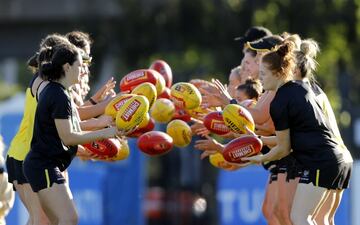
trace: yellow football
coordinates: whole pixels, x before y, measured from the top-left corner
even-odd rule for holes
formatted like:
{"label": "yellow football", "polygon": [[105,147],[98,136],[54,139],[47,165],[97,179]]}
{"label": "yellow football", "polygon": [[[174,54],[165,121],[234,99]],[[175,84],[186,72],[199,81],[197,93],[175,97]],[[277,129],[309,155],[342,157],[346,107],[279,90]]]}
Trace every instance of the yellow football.
{"label": "yellow football", "polygon": [[152,83],[148,82],[144,82],[134,88],[131,92],[131,94],[141,95],[146,97],[148,99],[149,103],[149,107],[151,108],[151,107],[157,98],[157,92],[156,88]]}
{"label": "yellow football", "polygon": [[169,135],[173,138],[173,144],[178,147],[184,147],[190,144],[190,143],[192,139],[192,132],[190,126],[185,122],[177,119],[172,121],[167,125],[166,133]]}
{"label": "yellow football", "polygon": [[228,104],[223,110],[223,118],[225,123],[233,132],[242,134],[247,133],[246,127],[251,130],[254,131],[255,127],[254,121],[252,116],[248,110],[241,106],[236,104]]}
{"label": "yellow football", "polygon": [[151,109],[150,112],[151,117],[157,122],[161,123],[165,123],[169,122],[172,118],[175,112],[175,107],[172,101],[162,98],[156,100]]}
{"label": "yellow football", "polygon": [[119,95],[112,100],[108,103],[105,109],[105,115],[107,115],[112,116],[115,120],[117,113],[122,105],[129,99],[132,97],[136,96],[132,94],[121,94],[123,95]]}
{"label": "yellow football", "polygon": [[209,156],[209,162],[215,167],[220,168],[226,170],[234,170],[237,168],[232,165],[228,164],[224,158],[221,153],[216,153]]}
{"label": "yellow football", "polygon": [[147,126],[150,120],[150,116],[149,113],[146,113],[146,114],[142,121],[139,125],[137,129],[143,128]]}
{"label": "yellow football", "polygon": [[147,113],[149,109],[149,103],[146,97],[137,95],[130,98],[120,107],[116,117],[116,126],[120,129],[124,130],[128,130],[132,129],[141,123],[146,116]]}
{"label": "yellow football", "polygon": [[127,158],[128,158],[129,154],[130,154],[130,150],[127,140],[124,140],[120,141],[121,146],[120,149],[115,156],[110,159],[117,161],[118,160],[123,160]]}
{"label": "yellow football", "polygon": [[171,88],[171,93],[170,91],[171,98],[176,106],[187,109],[193,109],[199,107],[201,103],[202,99],[201,95],[199,91],[193,84],[185,82],[181,82],[174,84]]}

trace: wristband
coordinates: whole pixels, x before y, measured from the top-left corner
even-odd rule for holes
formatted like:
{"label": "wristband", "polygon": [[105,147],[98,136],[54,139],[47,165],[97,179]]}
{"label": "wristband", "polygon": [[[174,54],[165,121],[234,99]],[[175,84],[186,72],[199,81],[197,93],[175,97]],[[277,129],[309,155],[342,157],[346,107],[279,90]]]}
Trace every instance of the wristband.
{"label": "wristband", "polygon": [[238,104],[238,103],[236,99],[231,99],[230,102],[230,104]]}
{"label": "wristband", "polygon": [[98,103],[95,101],[91,98],[90,97],[89,101],[92,105],[96,105]]}

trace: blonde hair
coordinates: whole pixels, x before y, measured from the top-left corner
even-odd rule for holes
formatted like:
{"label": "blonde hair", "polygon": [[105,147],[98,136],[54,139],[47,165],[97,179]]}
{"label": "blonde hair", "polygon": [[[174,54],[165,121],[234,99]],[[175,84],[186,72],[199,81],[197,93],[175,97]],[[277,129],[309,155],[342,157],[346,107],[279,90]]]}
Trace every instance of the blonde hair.
{"label": "blonde hair", "polygon": [[301,45],[299,50],[295,52],[297,63],[302,78],[307,78],[311,81],[315,81],[314,75],[314,71],[316,70],[318,64],[316,60],[315,59],[317,55],[320,51],[320,49],[317,42],[312,39],[306,39],[301,42]]}
{"label": "blonde hair", "polygon": [[299,35],[297,34],[291,34],[291,35],[289,34],[285,39],[285,41],[289,41],[294,43],[295,47],[295,50],[300,50],[302,41]]}

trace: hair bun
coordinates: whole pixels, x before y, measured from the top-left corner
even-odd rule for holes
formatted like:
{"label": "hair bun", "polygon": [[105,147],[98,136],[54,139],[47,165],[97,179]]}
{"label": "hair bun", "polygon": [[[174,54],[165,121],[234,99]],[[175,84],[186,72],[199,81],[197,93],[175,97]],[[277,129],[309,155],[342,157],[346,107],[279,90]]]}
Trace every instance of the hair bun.
{"label": "hair bun", "polygon": [[41,64],[41,72],[46,75],[47,74],[51,73],[52,72],[54,68],[52,62],[45,62]]}

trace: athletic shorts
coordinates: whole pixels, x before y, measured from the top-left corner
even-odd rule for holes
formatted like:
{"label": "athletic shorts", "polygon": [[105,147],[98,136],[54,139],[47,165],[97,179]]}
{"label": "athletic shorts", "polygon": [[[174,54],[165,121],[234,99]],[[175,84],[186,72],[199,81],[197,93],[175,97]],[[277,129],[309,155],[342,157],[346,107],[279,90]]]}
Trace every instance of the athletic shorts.
{"label": "athletic shorts", "polygon": [[60,170],[58,167],[44,169],[46,168],[37,168],[33,166],[25,161],[23,169],[24,169],[24,173],[31,187],[34,192],[37,192],[43,189],[50,188],[54,183],[61,184],[65,183],[65,179]]}
{"label": "athletic shorts", "polygon": [[286,157],[280,160],[279,159],[278,168],[278,173],[286,173],[286,181],[288,182],[291,180],[301,176],[302,172],[301,166],[300,165],[295,158],[291,155],[290,155]]}
{"label": "athletic shorts", "polygon": [[[8,179],[9,183],[14,183],[12,182],[17,181],[18,184],[24,184],[28,183],[28,182],[23,172],[23,161],[20,161],[13,158],[14,157],[7,156],[6,162],[6,166],[8,174]],[[13,187],[15,191],[15,186],[13,186]]]}
{"label": "athletic shorts", "polygon": [[278,167],[274,164],[269,168],[270,176],[269,183],[271,184],[272,182],[277,181],[278,177]]}
{"label": "athletic shorts", "polygon": [[314,168],[309,169],[307,168],[303,170],[299,183],[305,183],[303,184],[313,183],[313,185],[329,189],[336,190],[345,189],[349,187],[349,182],[351,175],[352,167],[352,163],[341,163],[337,165],[328,166],[322,169]]}

